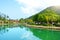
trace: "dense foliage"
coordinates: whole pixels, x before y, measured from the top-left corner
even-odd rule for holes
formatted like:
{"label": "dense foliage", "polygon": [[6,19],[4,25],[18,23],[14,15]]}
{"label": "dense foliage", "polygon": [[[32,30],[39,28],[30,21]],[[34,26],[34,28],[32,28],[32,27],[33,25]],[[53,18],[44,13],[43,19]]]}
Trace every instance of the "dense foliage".
{"label": "dense foliage", "polygon": [[[60,23],[60,16],[57,11],[53,10],[50,6],[49,8],[47,8],[40,12],[35,15],[32,16],[27,19],[33,20],[34,21],[30,21],[30,25],[32,22],[36,23],[36,21],[39,25],[39,23],[42,24],[49,24],[47,25],[51,24],[56,25],[56,24]],[[60,24],[59,24],[59,25],[60,25]]]}

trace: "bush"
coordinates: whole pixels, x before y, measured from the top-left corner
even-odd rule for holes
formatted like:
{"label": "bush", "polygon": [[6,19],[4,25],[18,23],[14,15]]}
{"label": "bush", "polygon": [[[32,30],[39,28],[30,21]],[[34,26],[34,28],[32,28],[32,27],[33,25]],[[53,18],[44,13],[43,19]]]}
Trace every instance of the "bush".
{"label": "bush", "polygon": [[60,27],[60,24],[56,24],[54,25]]}

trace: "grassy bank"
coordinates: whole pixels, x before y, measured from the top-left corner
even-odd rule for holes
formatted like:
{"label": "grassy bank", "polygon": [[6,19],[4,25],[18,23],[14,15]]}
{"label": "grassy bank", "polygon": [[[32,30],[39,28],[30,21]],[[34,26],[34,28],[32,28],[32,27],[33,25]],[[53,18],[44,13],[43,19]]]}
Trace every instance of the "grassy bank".
{"label": "grassy bank", "polygon": [[60,27],[52,26],[48,26],[36,25],[31,25],[24,23],[20,23],[20,25],[21,25],[33,28],[44,29],[48,29],[55,30],[59,30],[60,32]]}

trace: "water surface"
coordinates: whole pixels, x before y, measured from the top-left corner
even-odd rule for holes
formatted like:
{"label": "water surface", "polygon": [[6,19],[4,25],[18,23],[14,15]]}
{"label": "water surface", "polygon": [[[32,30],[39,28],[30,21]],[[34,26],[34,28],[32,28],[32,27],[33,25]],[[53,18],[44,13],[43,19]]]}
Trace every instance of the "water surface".
{"label": "water surface", "polygon": [[[17,26],[17,27],[13,27],[13,26],[10,28],[8,27],[5,28],[3,27],[3,28],[0,28],[0,40],[60,40],[60,31],[47,30],[47,29],[36,29],[36,28],[29,28],[29,27],[25,27],[25,26]],[[12,27],[13,27],[13,28]]]}

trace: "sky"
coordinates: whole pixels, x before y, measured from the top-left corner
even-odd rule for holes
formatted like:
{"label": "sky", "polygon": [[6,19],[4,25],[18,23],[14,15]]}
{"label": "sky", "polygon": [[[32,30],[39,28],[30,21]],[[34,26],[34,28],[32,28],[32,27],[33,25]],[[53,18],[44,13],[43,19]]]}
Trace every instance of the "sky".
{"label": "sky", "polygon": [[1,12],[7,15],[12,19],[15,19],[26,18],[35,14],[46,8],[50,6],[56,6],[60,5],[60,0],[0,0],[0,12]]}

